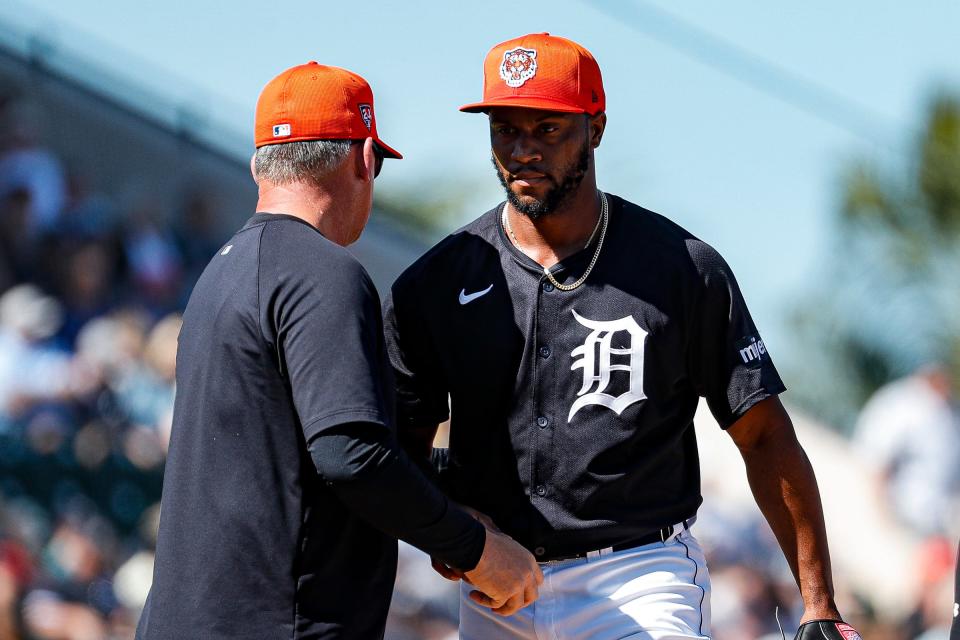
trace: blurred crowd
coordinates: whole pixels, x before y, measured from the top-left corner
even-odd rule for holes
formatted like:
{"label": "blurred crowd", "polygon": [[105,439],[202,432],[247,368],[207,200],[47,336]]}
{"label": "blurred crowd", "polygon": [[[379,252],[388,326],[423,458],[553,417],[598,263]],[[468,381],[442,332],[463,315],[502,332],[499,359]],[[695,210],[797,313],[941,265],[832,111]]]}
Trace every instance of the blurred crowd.
{"label": "blurred crowd", "polygon": [[[866,494],[869,506],[848,504],[845,528],[859,525],[855,514],[877,512],[853,538],[865,545],[879,539],[883,541],[871,562],[909,567],[908,573],[897,576],[897,605],[884,607],[875,585],[855,584],[845,548],[831,541],[837,602],[840,610],[867,640],[947,640],[953,615],[955,565],[960,527],[960,415],[956,383],[943,366],[930,363],[907,376],[879,388],[863,407],[849,439],[837,439],[838,457],[857,470],[857,481],[869,486],[862,494],[824,481],[832,477],[823,466],[817,467],[821,494],[839,493],[847,500]],[[786,630],[796,629],[803,607],[792,575],[771,532],[754,508],[706,501],[696,528],[707,554],[713,586],[713,629],[716,640],[758,639],[771,640],[781,637],[774,611]]]}
{"label": "blurred crowd", "polygon": [[[200,188],[187,191],[173,210],[162,210],[147,197],[122,203],[90,189],[81,167],[67,167],[55,151],[42,144],[42,114],[26,100],[0,97],[0,639],[86,640],[131,638],[150,583],[164,462],[173,406],[176,348],[181,312],[196,277],[224,240],[215,209]],[[932,366],[879,392],[865,409],[849,451],[869,463],[880,500],[891,509],[891,517],[921,540],[916,565],[917,593],[904,591],[913,613],[893,621],[838,579],[841,607],[869,640],[943,639],[949,622],[960,476],[960,432],[952,387],[939,369]],[[695,533],[705,542],[713,580],[713,615],[716,640],[779,638],[777,616],[785,629],[794,629],[801,611],[795,583],[764,522],[708,501]],[[438,640],[456,637],[457,587],[434,574],[420,552],[402,544],[400,568],[387,636],[393,640]]]}
{"label": "blurred crowd", "polygon": [[185,193],[178,210],[164,211],[145,198],[123,204],[90,189],[81,167],[67,167],[57,153],[42,144],[42,112],[27,100],[0,97],[0,584],[0,639],[28,638],[75,639],[131,638],[150,580],[162,476],[173,403],[176,348],[182,309],[193,281],[223,239],[216,233],[214,212],[200,192]]}

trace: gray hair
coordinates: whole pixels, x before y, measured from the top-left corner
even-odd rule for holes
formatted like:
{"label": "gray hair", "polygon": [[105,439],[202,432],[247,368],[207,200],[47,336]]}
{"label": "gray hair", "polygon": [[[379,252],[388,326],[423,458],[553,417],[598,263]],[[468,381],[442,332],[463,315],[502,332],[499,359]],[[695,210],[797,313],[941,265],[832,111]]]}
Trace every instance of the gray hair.
{"label": "gray hair", "polygon": [[310,140],[267,145],[257,148],[255,158],[255,171],[258,181],[262,178],[278,184],[306,181],[315,181],[324,177],[337,169],[350,152],[352,140]]}

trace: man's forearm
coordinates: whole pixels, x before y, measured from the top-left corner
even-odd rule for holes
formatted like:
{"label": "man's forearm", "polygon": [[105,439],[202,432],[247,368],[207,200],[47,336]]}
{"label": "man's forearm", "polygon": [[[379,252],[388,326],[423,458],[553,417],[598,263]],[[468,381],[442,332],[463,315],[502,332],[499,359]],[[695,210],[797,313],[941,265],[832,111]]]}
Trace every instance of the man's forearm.
{"label": "man's forearm", "polygon": [[462,570],[472,570],[479,560],[483,549],[485,536],[483,527],[440,492],[389,439],[385,428],[373,424],[353,423],[331,428],[312,439],[309,444],[309,450],[316,467],[334,493],[357,514],[378,528],[406,541],[450,565]]}
{"label": "man's forearm", "polygon": [[805,619],[828,618],[840,618],[835,605],[829,553],[821,502],[814,471],[803,449],[790,429],[774,431],[748,449],[741,448],[750,486],[757,503],[775,535],[799,586],[805,605]]}

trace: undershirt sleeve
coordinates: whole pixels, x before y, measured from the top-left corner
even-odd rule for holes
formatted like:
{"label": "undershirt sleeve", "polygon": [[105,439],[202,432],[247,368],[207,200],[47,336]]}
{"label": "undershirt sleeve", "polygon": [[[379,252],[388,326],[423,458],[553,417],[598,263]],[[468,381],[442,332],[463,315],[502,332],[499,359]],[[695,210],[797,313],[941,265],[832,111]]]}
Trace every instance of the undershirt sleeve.
{"label": "undershirt sleeve", "polygon": [[358,515],[376,527],[411,544],[452,567],[465,571],[475,568],[481,557],[485,541],[485,530],[482,525],[451,502],[422,474],[391,440],[389,431],[380,425],[365,423],[348,423],[331,427],[316,435],[309,443],[308,448],[318,471],[332,491]]}

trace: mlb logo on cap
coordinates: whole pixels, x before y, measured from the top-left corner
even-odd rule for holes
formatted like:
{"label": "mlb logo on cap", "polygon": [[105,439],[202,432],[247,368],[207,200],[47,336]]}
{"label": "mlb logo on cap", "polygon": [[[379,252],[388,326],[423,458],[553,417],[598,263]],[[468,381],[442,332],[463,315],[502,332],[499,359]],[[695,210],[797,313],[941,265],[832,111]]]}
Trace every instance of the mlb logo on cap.
{"label": "mlb logo on cap", "polygon": [[282,137],[289,137],[291,134],[291,128],[290,124],[279,124],[273,126],[273,138]]}

